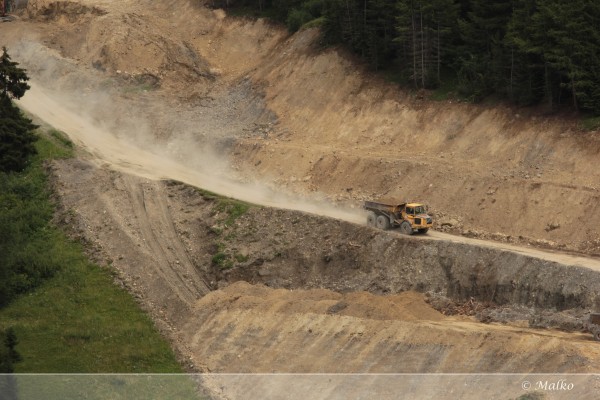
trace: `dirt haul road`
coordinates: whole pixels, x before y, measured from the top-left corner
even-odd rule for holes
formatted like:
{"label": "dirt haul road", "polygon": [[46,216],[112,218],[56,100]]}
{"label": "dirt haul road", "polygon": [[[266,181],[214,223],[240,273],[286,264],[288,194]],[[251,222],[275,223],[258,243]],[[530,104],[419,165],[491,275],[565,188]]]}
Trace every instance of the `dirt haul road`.
{"label": "dirt haul road", "polygon": [[[299,200],[291,195],[279,194],[257,184],[249,185],[237,182],[228,177],[211,175],[209,171],[191,169],[185,164],[155,150],[146,150],[115,136],[90,122],[76,112],[69,110],[57,101],[35,82],[30,82],[31,90],[19,103],[23,108],[57,129],[64,132],[91,155],[98,165],[107,164],[113,168],[151,179],[173,179],[223,195],[257,204],[314,213],[355,223],[363,223],[365,219],[361,211],[340,208],[326,202],[306,201]],[[423,237],[426,240],[448,240],[458,243],[465,243],[503,249],[534,257],[569,265],[584,266],[600,272],[600,261],[593,258],[569,255],[562,253],[551,253],[533,249],[445,234],[440,232]]]}
{"label": "dirt haul road", "polygon": [[[20,105],[68,134],[83,150],[80,159],[53,165],[56,188],[64,208],[62,221],[93,246],[99,259],[115,265],[127,286],[152,315],[191,369],[227,372],[598,372],[600,352],[590,335],[578,332],[577,324],[594,306],[598,292],[598,260],[434,233],[427,238],[408,238],[341,221],[363,222],[356,205],[361,198],[382,195],[429,199],[451,228],[476,236],[485,231],[504,241],[530,240],[538,244],[593,253],[598,250],[598,174],[588,167],[598,152],[593,135],[575,136],[566,122],[516,117],[507,110],[424,102],[405,95],[362,73],[336,50],[317,53],[310,47],[316,33],[307,30],[290,38],[280,29],[260,21],[228,20],[222,12],[194,6],[188,1],[143,2],[31,2],[28,18],[0,27],[3,37],[36,80]],[[417,293],[400,293],[410,290],[440,294],[459,300],[494,301],[507,307],[493,318],[507,325],[478,323],[473,317],[443,316]],[[253,208],[237,220],[228,223],[227,206],[187,186],[154,179],[172,179],[256,203],[331,215],[337,220],[268,208]],[[355,209],[328,206],[318,201],[297,201],[298,196],[319,191],[355,205]],[[529,327],[566,326],[570,332]],[[285,187],[295,195],[280,195],[276,186]],[[517,210],[518,218],[506,218],[506,209]],[[566,202],[577,206],[567,214],[562,205]],[[555,314],[570,323],[552,323]],[[258,175],[267,185],[253,183]]]}

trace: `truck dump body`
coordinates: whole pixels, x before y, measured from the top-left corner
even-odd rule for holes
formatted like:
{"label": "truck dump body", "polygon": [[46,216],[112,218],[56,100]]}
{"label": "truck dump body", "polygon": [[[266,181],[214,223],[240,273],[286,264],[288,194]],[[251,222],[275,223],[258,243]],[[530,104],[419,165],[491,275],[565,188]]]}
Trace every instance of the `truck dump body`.
{"label": "truck dump body", "polygon": [[364,208],[368,210],[374,210],[387,212],[392,213],[396,213],[402,210],[407,203],[392,203],[377,201],[365,201]]}

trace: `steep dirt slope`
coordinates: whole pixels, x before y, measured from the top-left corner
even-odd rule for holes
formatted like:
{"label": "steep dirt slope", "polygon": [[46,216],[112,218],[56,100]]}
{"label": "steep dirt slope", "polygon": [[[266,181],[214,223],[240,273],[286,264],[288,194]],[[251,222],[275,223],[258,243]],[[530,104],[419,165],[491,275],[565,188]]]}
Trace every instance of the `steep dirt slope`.
{"label": "steep dirt slope", "polygon": [[600,138],[596,133],[577,132],[571,122],[551,117],[529,116],[530,111],[422,100],[361,72],[344,56],[333,50],[319,51],[315,49],[316,31],[306,31],[294,36],[278,48],[277,56],[263,65],[254,77],[264,83],[267,103],[280,119],[272,140],[251,141],[238,147],[241,157],[253,156],[243,164],[245,170],[253,167],[285,184],[325,191],[337,197],[358,199],[384,196],[428,201],[439,216],[448,215],[456,218],[456,227],[546,240],[597,253],[600,235],[597,218],[600,176],[593,166],[598,157]]}
{"label": "steep dirt slope", "polygon": [[[37,2],[34,20],[46,22],[45,42],[82,66],[90,66],[128,81],[160,88],[160,93],[182,100],[193,109],[182,111],[180,120],[203,114],[211,129],[203,134],[215,140],[233,138],[232,164],[247,180],[264,179],[300,192],[322,191],[335,199],[359,200],[381,196],[427,201],[447,230],[514,242],[530,242],[547,247],[558,247],[590,253],[600,253],[599,171],[593,167],[600,149],[598,133],[580,133],[573,121],[537,114],[532,110],[462,104],[451,101],[431,102],[372,76],[338,49],[318,49],[318,32],[309,29],[290,37],[282,29],[260,21],[227,18],[222,10],[211,11],[195,2],[180,0],[165,2],[95,2],[82,0],[75,2]],[[163,124],[155,136],[176,138],[178,129]],[[223,113],[230,114],[226,120],[217,115]]]}
{"label": "steep dirt slope", "polygon": [[[306,291],[274,290],[239,282],[222,291],[213,292],[198,302],[195,309],[197,317],[183,330],[188,334],[190,347],[195,349],[194,360],[202,361],[213,371],[258,372],[336,372],[341,373],[372,372],[522,372],[526,371],[549,372],[597,371],[598,363],[591,361],[600,355],[597,348],[583,337],[555,332],[533,332],[526,329],[494,325],[482,325],[468,320],[462,321],[436,314],[417,294],[409,293],[381,298],[367,294],[356,293],[344,296],[322,290]],[[464,358],[468,352],[468,363]],[[388,311],[393,306],[393,314]]]}

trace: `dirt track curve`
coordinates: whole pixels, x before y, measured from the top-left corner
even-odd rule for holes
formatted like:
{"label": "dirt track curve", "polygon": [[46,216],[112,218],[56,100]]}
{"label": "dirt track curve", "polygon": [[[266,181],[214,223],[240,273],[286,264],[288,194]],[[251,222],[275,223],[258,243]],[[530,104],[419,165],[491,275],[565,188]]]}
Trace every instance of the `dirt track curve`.
{"label": "dirt track curve", "polygon": [[[308,212],[340,219],[350,222],[363,224],[364,220],[363,212],[341,209],[331,204],[295,200],[292,196],[278,195],[265,188],[245,184],[223,177],[215,177],[204,171],[190,170],[185,164],[170,157],[139,148],[118,138],[87,121],[58,103],[36,83],[31,82],[32,90],[18,103],[25,109],[54,127],[67,133],[71,139],[92,155],[96,163],[101,164],[105,163],[121,171],[153,179],[173,179],[223,195],[261,205]],[[435,239],[497,248],[563,264],[581,266],[600,271],[600,259],[578,256],[555,252],[549,252],[490,241],[480,240],[433,231],[431,235],[423,236],[424,240]]]}

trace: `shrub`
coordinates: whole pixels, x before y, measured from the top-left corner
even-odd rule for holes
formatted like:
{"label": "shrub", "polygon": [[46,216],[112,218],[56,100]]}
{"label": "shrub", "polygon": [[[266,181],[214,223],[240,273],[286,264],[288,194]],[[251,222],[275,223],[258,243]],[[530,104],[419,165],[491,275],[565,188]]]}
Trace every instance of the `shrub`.
{"label": "shrub", "polygon": [[307,11],[303,9],[293,9],[288,15],[286,23],[288,28],[291,32],[295,32],[299,30],[303,25],[313,19],[312,15]]}

